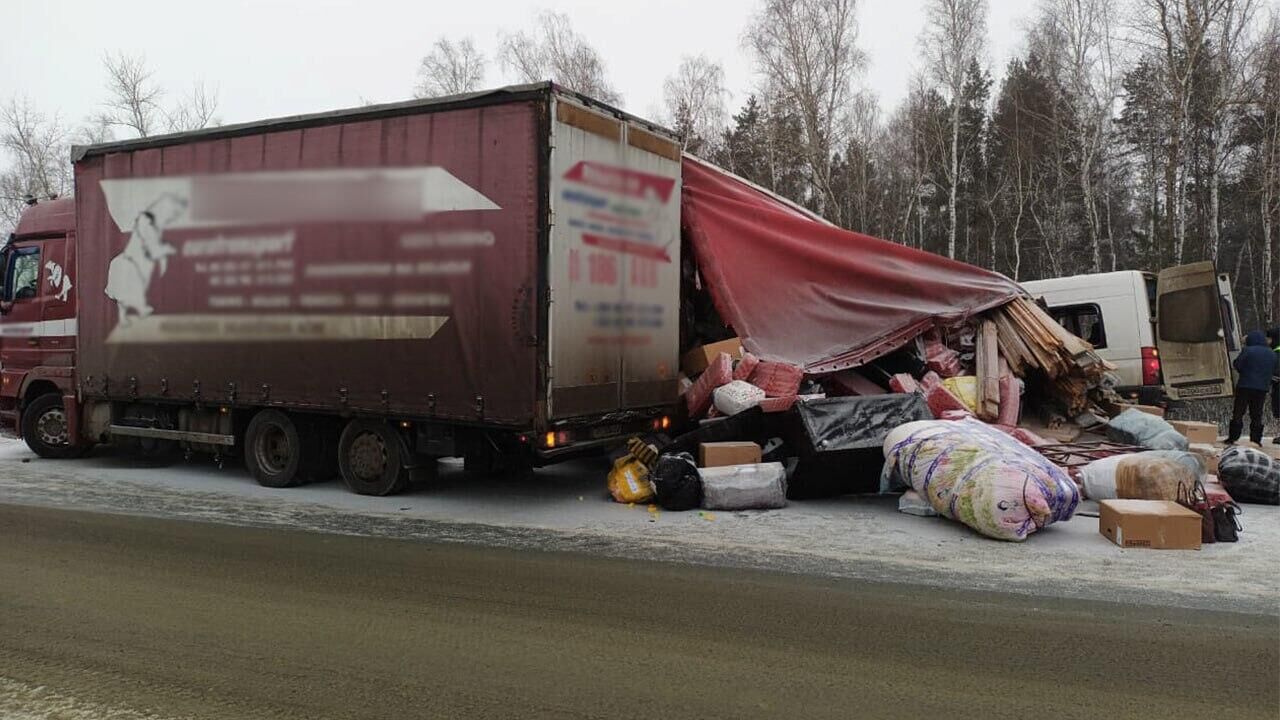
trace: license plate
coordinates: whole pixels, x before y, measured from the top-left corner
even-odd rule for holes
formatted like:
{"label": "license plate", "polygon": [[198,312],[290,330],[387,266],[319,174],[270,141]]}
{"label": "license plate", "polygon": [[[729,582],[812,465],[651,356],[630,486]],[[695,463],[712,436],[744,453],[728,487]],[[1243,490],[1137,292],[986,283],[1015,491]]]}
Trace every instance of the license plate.
{"label": "license plate", "polygon": [[1178,396],[1183,399],[1201,397],[1214,396],[1223,394],[1223,386],[1220,382],[1215,384],[1189,386],[1185,387],[1178,387],[1177,392]]}
{"label": "license plate", "polygon": [[594,427],[591,431],[590,436],[595,439],[617,436],[622,434],[623,430],[621,425],[614,424],[612,425],[607,425]]}

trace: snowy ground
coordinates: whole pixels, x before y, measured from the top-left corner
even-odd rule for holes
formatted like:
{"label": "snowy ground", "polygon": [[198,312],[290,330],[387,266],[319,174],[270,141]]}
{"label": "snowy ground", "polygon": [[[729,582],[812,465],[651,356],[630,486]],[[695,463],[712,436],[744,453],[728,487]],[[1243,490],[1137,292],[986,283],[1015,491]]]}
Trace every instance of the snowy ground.
{"label": "snowy ground", "polygon": [[351,495],[338,481],[279,491],[257,486],[241,468],[216,469],[209,461],[146,462],[101,449],[87,459],[60,461],[37,459],[18,441],[2,437],[0,441],[0,501],[259,526],[288,526],[318,531],[570,551],[681,562],[740,566],[931,585],[1280,615],[1280,508],[1246,505],[1240,543],[1207,545],[1200,552],[1119,549],[1097,533],[1096,505],[1087,502],[1073,521],[1055,525],[1018,544],[989,540],[942,518],[921,518],[897,513],[896,498],[863,496],[793,503],[784,510],[728,513],[662,512],[610,503],[603,491],[604,463],[598,460],[572,463],[538,472],[534,479],[465,480],[458,464],[445,462],[439,482],[389,499]]}

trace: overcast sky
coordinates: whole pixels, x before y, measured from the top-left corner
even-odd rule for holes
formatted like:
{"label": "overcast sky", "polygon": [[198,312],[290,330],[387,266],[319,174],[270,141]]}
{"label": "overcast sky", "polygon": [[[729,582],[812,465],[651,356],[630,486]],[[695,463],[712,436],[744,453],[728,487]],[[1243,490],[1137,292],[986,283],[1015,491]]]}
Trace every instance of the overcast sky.
{"label": "overcast sky", "polygon": [[[662,82],[685,54],[704,53],[725,66],[732,113],[747,96],[756,80],[740,41],[744,27],[762,0],[649,0],[645,2],[490,0],[218,0],[212,3],[148,0],[17,0],[17,9],[4,12],[6,31],[0,38],[0,100],[26,95],[41,111],[58,112],[69,125],[82,122],[103,99],[102,53],[120,51],[144,54],[158,81],[172,93],[185,92],[197,78],[219,90],[221,121],[229,123],[409,98],[419,60],[437,36],[472,36],[491,61],[485,85],[498,86],[512,80],[492,57],[502,35],[528,24],[541,7],[563,12],[603,55],[610,78],[624,98],[625,110],[653,117],[660,106]],[[910,75],[920,67],[917,39],[923,21],[922,0],[862,0],[858,41],[870,62],[859,84],[876,92],[886,110],[902,100]],[[1030,0],[991,0],[987,59],[996,75],[1020,44]]]}

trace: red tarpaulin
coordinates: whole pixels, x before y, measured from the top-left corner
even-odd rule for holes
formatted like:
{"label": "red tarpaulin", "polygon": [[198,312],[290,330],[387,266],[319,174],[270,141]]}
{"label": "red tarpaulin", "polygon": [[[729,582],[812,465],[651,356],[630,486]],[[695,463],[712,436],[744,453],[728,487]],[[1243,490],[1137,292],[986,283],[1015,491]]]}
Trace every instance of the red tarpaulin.
{"label": "red tarpaulin", "polygon": [[682,229],[695,254],[702,276],[724,321],[735,330],[748,350],[764,358],[798,364],[811,373],[833,372],[858,365],[898,348],[937,322],[944,324],[999,305],[1021,293],[1017,285],[1000,274],[817,221],[777,198],[713,166],[686,156],[683,163]]}

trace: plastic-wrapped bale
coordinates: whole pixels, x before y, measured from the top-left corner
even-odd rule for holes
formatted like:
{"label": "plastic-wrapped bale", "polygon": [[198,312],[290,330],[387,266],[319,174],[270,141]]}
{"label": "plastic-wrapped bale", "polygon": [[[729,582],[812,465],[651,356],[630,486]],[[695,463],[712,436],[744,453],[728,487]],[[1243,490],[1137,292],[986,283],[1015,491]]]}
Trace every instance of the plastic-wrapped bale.
{"label": "plastic-wrapped bale", "polygon": [[803,369],[786,363],[761,360],[756,366],[749,379],[752,384],[764,390],[768,397],[784,397],[798,395],[804,374]]}
{"label": "plastic-wrapped bale", "polygon": [[973,418],[957,421],[920,421],[898,428],[886,438],[882,486],[887,488],[891,475],[897,475],[930,503],[939,513],[991,538],[1021,542],[1030,534],[1050,524],[1071,519],[1080,501],[1079,489],[1062,470],[1025,445]]}
{"label": "plastic-wrapped bale", "polygon": [[1261,451],[1253,448],[1236,446],[1228,449],[1218,457],[1218,477],[1221,483],[1237,502],[1274,505],[1280,505],[1280,462]]}
{"label": "plastic-wrapped bale", "polygon": [[914,393],[921,392],[921,388],[918,382],[909,374],[903,372],[892,375],[889,382],[890,388],[894,393]]}
{"label": "plastic-wrapped bale", "polygon": [[1020,417],[1021,405],[1022,380],[1010,374],[1000,376],[999,383],[1000,404],[996,424],[1016,426]]}
{"label": "plastic-wrapped bale", "polygon": [[732,357],[726,353],[720,353],[697,379],[685,395],[690,418],[701,418],[711,406],[713,393],[715,389],[732,381]]}
{"label": "plastic-wrapped bale", "polygon": [[1192,486],[1196,480],[1204,480],[1204,468],[1199,458],[1192,453],[1177,451],[1148,451],[1137,453],[1112,456],[1093,461],[1079,470],[1079,477],[1086,496],[1091,500],[1120,499],[1177,500],[1178,485]]}
{"label": "plastic-wrapped bale", "polygon": [[666,510],[680,511],[698,508],[702,504],[703,487],[697,466],[692,456],[688,453],[662,455],[650,475],[650,479],[656,502]]}
{"label": "plastic-wrapped bale", "polygon": [[1135,409],[1128,409],[1110,420],[1107,430],[1107,437],[1116,442],[1144,447],[1155,450],[1172,450],[1187,451],[1189,446],[1188,439],[1161,418]]}
{"label": "plastic-wrapped bale", "polygon": [[1092,500],[1115,499],[1132,499],[1175,500],[1178,483],[1190,484],[1204,478],[1204,469],[1199,459],[1194,454],[1177,451],[1146,451],[1138,453],[1115,455],[1096,460],[1080,468],[1078,476],[1086,497]]}
{"label": "plastic-wrapped bale", "polygon": [[959,376],[943,379],[943,386],[964,405],[965,409],[971,412],[976,412],[977,408],[978,384],[977,376]]}
{"label": "plastic-wrapped bale", "polygon": [[934,417],[942,417],[945,412],[953,410],[959,411],[967,415],[971,414],[969,408],[946,387],[942,379],[935,373],[929,372],[921,379],[920,384],[927,404]]}
{"label": "plastic-wrapped bale", "polygon": [[741,380],[735,380],[727,384],[717,388],[713,391],[714,405],[722,414],[732,416],[760,404],[766,398],[765,391],[748,382]]}
{"label": "plastic-wrapped bale", "polygon": [[780,463],[768,463],[702,468],[698,470],[703,486],[703,507],[713,510],[775,509],[785,507],[787,481],[784,466]]}
{"label": "plastic-wrapped bale", "polygon": [[929,368],[944,378],[954,377],[961,374],[962,368],[959,354],[945,345],[936,332],[930,332],[923,337],[925,360]]}
{"label": "plastic-wrapped bale", "polygon": [[733,380],[748,380],[759,363],[759,358],[749,352],[745,352],[742,357],[735,366],[733,372]]}

